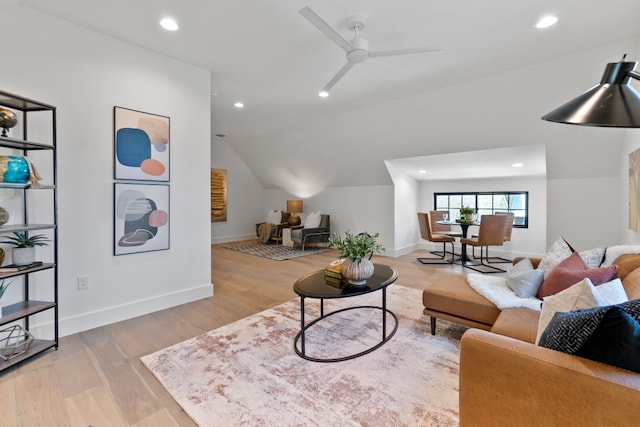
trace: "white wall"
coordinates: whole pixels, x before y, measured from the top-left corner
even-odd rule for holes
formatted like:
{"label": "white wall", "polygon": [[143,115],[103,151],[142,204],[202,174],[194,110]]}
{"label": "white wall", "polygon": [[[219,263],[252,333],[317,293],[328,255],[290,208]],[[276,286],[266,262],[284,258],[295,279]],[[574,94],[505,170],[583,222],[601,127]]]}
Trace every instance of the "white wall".
{"label": "white wall", "polygon": [[[596,247],[616,245],[624,241],[624,237],[620,232],[618,223],[623,211],[627,209],[621,201],[622,186],[618,177],[603,178],[567,179],[549,179],[548,184],[548,205],[549,225],[547,231],[547,239],[549,246],[558,236],[562,236],[578,251]],[[578,214],[579,210],[589,214]]]}
{"label": "white wall", "polygon": [[[630,153],[640,148],[640,129],[629,129],[625,131],[625,143],[620,156],[620,162],[619,166],[620,172],[619,178],[620,198],[620,202],[621,210],[616,220],[619,232],[622,237],[621,243],[640,245],[640,233],[634,231],[629,228],[629,153]],[[640,45],[635,51],[635,55],[630,55],[631,60],[636,60],[640,55]],[[640,88],[640,82],[633,80],[634,87]]]}
{"label": "white wall", "polygon": [[300,215],[303,221],[309,213],[318,211],[331,215],[331,233],[342,233],[348,230],[354,233],[367,232],[380,234],[380,242],[385,249],[384,255],[394,255],[393,204],[393,186],[388,186],[330,187],[319,193],[308,197],[299,197],[285,191],[270,189],[266,190],[266,200],[263,210],[285,208],[287,199],[300,198],[304,199],[304,213]]}
{"label": "white wall", "polygon": [[[65,335],[212,295],[213,289],[210,278],[209,197],[210,143],[210,74],[206,71],[119,41],[21,6],[10,6],[3,9],[3,31],[12,38],[3,48],[4,63],[0,70],[2,89],[55,105],[58,109],[59,271],[60,333]],[[114,257],[113,252],[113,106],[120,106],[171,117],[171,179],[170,250]],[[82,275],[89,275],[89,290],[77,291],[76,278]]]}
{"label": "white wall", "polygon": [[[227,221],[212,223],[211,238],[211,243],[219,243],[256,238],[255,224],[265,220],[267,209],[264,208],[265,190],[246,165],[237,155],[230,145],[226,142],[216,140],[212,141],[212,168],[227,169],[228,198]],[[284,207],[279,204],[275,209]]]}
{"label": "white wall", "polygon": [[417,217],[419,198],[419,185],[417,181],[400,170],[390,162],[385,162],[394,184],[394,250],[396,254],[401,254],[408,253],[418,248],[418,244],[420,239],[420,230]]}

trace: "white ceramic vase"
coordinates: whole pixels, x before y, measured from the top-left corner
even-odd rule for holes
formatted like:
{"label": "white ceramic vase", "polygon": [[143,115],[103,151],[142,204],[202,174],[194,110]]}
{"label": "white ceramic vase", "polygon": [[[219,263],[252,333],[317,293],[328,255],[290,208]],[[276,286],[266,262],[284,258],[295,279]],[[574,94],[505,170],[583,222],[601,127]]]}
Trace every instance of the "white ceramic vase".
{"label": "white ceramic vase", "polygon": [[32,264],[35,260],[35,247],[17,248],[17,247],[12,249],[12,263],[16,265],[25,265]]}
{"label": "white ceramic vase", "polygon": [[342,264],[342,275],[347,279],[349,284],[356,286],[365,286],[367,280],[374,275],[374,264],[367,258],[362,258],[362,259],[355,261],[348,259]]}

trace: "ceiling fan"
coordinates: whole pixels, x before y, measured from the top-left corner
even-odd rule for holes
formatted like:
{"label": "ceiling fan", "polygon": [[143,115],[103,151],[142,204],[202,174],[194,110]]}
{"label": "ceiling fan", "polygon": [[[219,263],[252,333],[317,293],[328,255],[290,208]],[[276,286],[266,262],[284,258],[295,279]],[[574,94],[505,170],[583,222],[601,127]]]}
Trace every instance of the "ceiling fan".
{"label": "ceiling fan", "polygon": [[347,22],[349,29],[355,33],[354,38],[349,42],[307,6],[298,12],[346,52],[347,63],[335,74],[319,93],[319,97],[327,97],[329,92],[342,77],[356,64],[365,61],[370,58],[427,53],[434,53],[441,52],[443,48],[433,47],[422,47],[396,50],[380,51],[369,51],[368,46],[368,41],[364,38],[360,36],[360,31],[365,27],[365,21],[364,17],[356,15],[348,18]]}

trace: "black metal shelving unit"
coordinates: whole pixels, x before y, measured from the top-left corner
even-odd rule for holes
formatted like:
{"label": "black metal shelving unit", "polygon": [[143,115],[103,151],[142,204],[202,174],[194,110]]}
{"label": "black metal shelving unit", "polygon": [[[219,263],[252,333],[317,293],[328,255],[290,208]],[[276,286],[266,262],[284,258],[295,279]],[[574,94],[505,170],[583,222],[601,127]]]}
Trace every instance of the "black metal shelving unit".
{"label": "black metal shelving unit", "polygon": [[[33,188],[28,184],[0,183],[0,189],[10,189],[21,193],[22,201],[22,220],[15,224],[12,218],[9,223],[0,227],[0,237],[13,232],[30,232],[38,230],[51,230],[53,237],[49,244],[53,246],[53,259],[48,259],[40,265],[19,271],[4,272],[0,271],[0,279],[22,278],[22,301],[3,307],[0,319],[0,330],[11,324],[21,324],[24,329],[29,330],[31,316],[46,312],[53,312],[53,333],[45,339],[36,336],[26,351],[7,360],[0,359],[0,372],[50,349],[57,349],[59,344],[58,311],[58,251],[57,186],[56,127],[56,107],[0,90],[0,106],[16,111],[19,115],[22,138],[0,136],[0,155],[20,155],[27,157],[31,151],[50,151],[51,166],[50,175],[43,178],[44,183],[37,188]],[[29,223],[30,210],[28,193],[34,191],[52,191],[51,223]],[[33,113],[44,114],[51,114],[51,139],[50,143],[29,140],[28,134],[30,118]],[[53,299],[45,301],[38,301],[30,299],[31,286],[48,286],[40,282],[47,283],[50,276],[53,289]],[[49,274],[36,284],[30,284],[30,277],[35,274]],[[17,149],[21,154],[15,154]],[[45,181],[51,179],[50,183]]]}

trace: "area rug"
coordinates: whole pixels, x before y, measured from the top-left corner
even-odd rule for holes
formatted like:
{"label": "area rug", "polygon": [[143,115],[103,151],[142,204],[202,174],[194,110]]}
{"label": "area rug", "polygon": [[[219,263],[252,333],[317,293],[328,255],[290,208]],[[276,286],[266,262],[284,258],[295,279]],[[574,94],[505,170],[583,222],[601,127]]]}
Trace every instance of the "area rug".
{"label": "area rug", "polygon": [[238,251],[249,254],[276,260],[285,260],[305,256],[327,251],[327,248],[307,248],[304,250],[278,244],[266,244],[259,242],[250,242],[247,243],[223,246],[226,247],[224,248]]}
{"label": "area rug", "polygon": [[[465,328],[443,321],[439,322],[438,334],[431,337],[428,317],[422,314],[421,291],[393,284],[387,290],[387,307],[395,313],[399,320],[398,330],[391,340],[375,351],[355,359],[334,363],[308,362],[295,354],[293,343],[300,326],[300,302],[294,300],[143,357],[142,361],[194,421],[203,426],[458,426],[458,385],[459,339]],[[357,353],[372,342],[381,339],[381,310],[364,309],[346,311],[326,318],[308,330],[306,342],[307,354],[318,356]],[[381,291],[361,296],[325,302],[325,313],[343,307],[357,305],[381,305]],[[306,318],[310,319],[319,315],[318,300],[306,299]]]}

